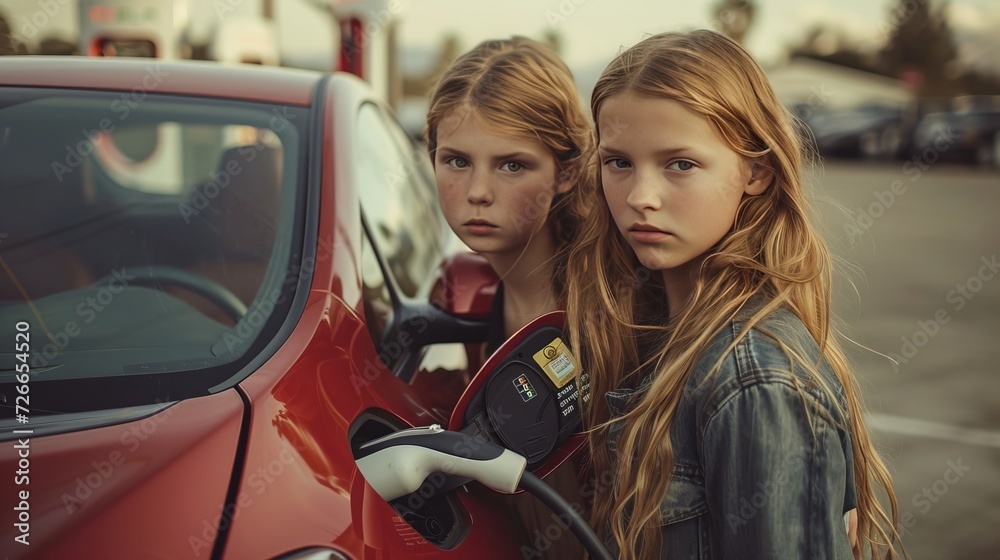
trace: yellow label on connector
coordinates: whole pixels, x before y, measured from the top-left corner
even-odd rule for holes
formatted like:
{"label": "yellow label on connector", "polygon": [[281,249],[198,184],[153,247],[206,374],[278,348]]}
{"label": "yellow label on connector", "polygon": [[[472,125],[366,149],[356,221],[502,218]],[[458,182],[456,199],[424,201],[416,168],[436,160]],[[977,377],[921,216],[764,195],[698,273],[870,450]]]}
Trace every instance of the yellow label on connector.
{"label": "yellow label on connector", "polygon": [[560,338],[556,338],[548,345],[534,355],[534,359],[551,380],[558,390],[573,379],[579,367],[577,361],[569,349]]}

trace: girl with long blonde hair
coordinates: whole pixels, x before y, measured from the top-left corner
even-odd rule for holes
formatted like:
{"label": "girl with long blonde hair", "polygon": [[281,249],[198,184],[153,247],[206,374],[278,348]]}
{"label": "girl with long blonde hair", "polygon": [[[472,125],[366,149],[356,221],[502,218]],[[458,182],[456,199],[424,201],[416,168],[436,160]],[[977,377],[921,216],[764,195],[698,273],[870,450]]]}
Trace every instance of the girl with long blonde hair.
{"label": "girl with long blonde hair", "polygon": [[[897,507],[889,474],[866,429],[860,391],[831,323],[831,255],[812,225],[803,180],[804,156],[799,133],[758,65],[738,44],[715,32],[703,31],[654,35],[620,54],[604,71],[593,92],[592,109],[598,136],[596,180],[589,195],[598,202],[569,257],[567,314],[574,349],[589,380],[584,402],[594,479],[615,481],[599,488],[591,518],[621,559],[652,558],[854,558],[867,549],[873,557],[897,558]],[[888,493],[891,517],[879,502],[879,486]],[[857,543],[852,543],[848,519],[856,523]]]}
{"label": "girl with long blonde hair", "polygon": [[[499,277],[486,355],[490,354],[507,338],[539,315],[565,307],[567,249],[578,233],[588,207],[579,184],[593,149],[593,134],[570,70],[551,49],[533,40],[517,37],[507,40],[487,40],[460,57],[442,75],[432,93],[427,119],[427,141],[434,168],[440,203],[447,222],[466,245],[485,258]],[[532,496],[525,494],[501,501],[522,541],[522,554],[532,558],[580,558],[583,549],[568,531],[553,543],[544,534],[558,518]],[[579,501],[576,463],[569,461],[544,479],[570,501]]]}

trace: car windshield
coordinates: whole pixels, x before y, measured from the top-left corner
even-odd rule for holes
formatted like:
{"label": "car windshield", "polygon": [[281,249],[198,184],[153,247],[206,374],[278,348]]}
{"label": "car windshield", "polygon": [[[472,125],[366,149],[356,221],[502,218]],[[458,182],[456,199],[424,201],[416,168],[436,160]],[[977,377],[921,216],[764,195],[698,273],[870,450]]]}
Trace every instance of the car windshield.
{"label": "car windshield", "polygon": [[[306,109],[186,97],[74,91],[0,87],[0,338],[0,384],[13,383],[19,364],[29,363],[32,383],[63,384],[63,390],[82,380],[132,380],[174,389],[156,400],[209,392],[212,386],[235,375],[283,319],[295,284],[284,278],[301,220],[296,219],[304,158]],[[53,397],[53,403],[38,402],[38,409],[56,412],[93,409],[94,405],[69,405],[66,399]],[[30,332],[30,355],[12,352],[17,330]],[[142,404],[157,392],[136,390],[137,396],[117,404]],[[13,400],[0,399],[4,416],[12,415]],[[182,387],[162,379],[185,379]]]}

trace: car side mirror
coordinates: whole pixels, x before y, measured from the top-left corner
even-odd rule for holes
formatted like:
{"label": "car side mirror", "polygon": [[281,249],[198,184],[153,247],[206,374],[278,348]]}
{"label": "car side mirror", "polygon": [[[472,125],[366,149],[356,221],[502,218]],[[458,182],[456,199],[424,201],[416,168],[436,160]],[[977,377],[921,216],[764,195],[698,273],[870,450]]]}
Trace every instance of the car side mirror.
{"label": "car side mirror", "polygon": [[489,320],[499,279],[487,260],[481,255],[467,252],[454,255],[443,262],[431,291],[430,302],[449,314],[464,319],[476,321]]}

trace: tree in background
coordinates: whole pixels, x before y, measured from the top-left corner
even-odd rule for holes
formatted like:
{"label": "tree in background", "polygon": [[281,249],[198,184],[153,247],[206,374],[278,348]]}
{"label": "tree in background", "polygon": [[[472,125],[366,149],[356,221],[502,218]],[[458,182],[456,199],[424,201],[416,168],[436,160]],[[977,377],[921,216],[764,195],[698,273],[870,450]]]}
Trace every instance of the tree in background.
{"label": "tree in background", "polygon": [[27,48],[13,37],[11,28],[6,18],[0,13],[0,55],[10,55],[27,54]]}
{"label": "tree in background", "polygon": [[541,42],[551,48],[557,55],[562,56],[563,54],[563,49],[564,41],[562,35],[555,29],[550,28],[543,33],[541,40]]}
{"label": "tree in background", "polygon": [[722,0],[714,6],[715,26],[720,32],[738,43],[743,44],[746,35],[754,20],[755,12],[755,6],[751,0]]}
{"label": "tree in background", "polygon": [[945,13],[946,4],[942,3],[934,10],[929,0],[898,0],[889,22],[883,30],[888,40],[880,55],[880,61],[885,71],[915,86],[922,97],[938,97],[955,95],[962,90],[959,80],[960,72],[957,59],[958,52]]}
{"label": "tree in background", "polygon": [[811,27],[801,45],[791,46],[789,53],[791,57],[803,57],[849,68],[883,75],[891,77],[896,77],[885,71],[880,64],[876,53],[861,49],[853,45],[851,40],[841,31],[821,24]]}
{"label": "tree in background", "polygon": [[925,98],[942,98],[960,95],[1000,95],[1000,75],[984,70],[975,70],[964,66],[960,63],[952,32],[943,12],[944,8],[933,10],[928,6],[929,0],[902,0],[882,28],[882,35],[886,42],[880,49],[872,50],[858,47],[843,30],[827,24],[816,25],[807,32],[802,42],[789,48],[790,57],[803,57],[903,80],[912,85],[919,96]]}

